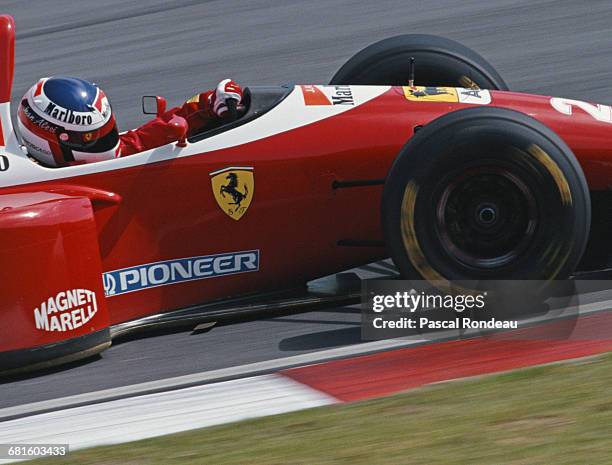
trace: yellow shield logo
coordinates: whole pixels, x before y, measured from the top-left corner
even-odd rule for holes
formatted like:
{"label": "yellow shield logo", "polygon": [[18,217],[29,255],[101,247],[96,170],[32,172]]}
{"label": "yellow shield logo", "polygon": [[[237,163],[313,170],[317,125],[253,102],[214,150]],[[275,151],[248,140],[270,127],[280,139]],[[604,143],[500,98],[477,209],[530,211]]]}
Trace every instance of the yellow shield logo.
{"label": "yellow shield logo", "polygon": [[213,194],[220,208],[230,217],[235,220],[239,220],[246,212],[252,201],[254,193],[254,172],[253,167],[230,167],[210,173]]}
{"label": "yellow shield logo", "polygon": [[422,101],[445,102],[459,102],[457,91],[455,88],[445,87],[435,87],[413,86],[414,87],[404,86],[403,88],[405,99],[412,101]]}

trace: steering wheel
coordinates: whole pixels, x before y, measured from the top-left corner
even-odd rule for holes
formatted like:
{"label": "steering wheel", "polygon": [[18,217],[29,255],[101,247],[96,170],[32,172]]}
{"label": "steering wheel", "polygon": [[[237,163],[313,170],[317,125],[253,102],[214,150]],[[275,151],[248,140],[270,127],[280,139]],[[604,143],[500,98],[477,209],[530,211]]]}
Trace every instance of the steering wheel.
{"label": "steering wheel", "polygon": [[238,101],[235,99],[228,99],[227,98],[226,103],[228,110],[226,114],[223,119],[227,122],[232,122],[238,119],[238,113],[237,109]]}

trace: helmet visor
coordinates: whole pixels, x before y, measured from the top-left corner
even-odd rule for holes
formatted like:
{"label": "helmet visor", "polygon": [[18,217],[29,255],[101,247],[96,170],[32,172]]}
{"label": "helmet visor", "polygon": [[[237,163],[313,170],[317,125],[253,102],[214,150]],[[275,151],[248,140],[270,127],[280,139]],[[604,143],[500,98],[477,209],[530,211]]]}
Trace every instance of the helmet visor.
{"label": "helmet visor", "polygon": [[60,146],[81,152],[97,153],[109,151],[115,147],[119,140],[119,134],[113,117],[108,123],[98,130],[88,132],[64,131],[60,134],[58,138]]}

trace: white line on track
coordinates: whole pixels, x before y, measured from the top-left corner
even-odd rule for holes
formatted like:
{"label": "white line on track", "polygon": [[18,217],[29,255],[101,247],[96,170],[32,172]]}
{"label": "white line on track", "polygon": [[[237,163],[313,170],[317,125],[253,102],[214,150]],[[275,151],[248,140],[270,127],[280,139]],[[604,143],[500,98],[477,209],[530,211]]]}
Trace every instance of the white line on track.
{"label": "white line on track", "polygon": [[[265,375],[122,399],[36,415],[0,423],[0,443],[59,444],[69,444],[71,450],[95,446],[128,442],[257,417],[267,416],[338,403],[335,398],[280,375]],[[13,462],[9,460],[0,460],[0,464]]]}

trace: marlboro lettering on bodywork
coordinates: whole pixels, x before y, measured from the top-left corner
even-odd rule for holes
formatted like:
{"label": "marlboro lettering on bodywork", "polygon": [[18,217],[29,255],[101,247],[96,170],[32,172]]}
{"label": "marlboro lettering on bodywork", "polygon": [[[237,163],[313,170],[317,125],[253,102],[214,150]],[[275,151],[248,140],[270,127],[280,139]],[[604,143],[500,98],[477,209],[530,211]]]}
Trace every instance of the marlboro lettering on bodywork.
{"label": "marlboro lettering on bodywork", "polygon": [[85,289],[74,289],[59,292],[56,296],[50,297],[34,310],[34,316],[36,328],[43,331],[53,331],[64,332],[73,330],[79,328],[89,321],[97,313],[97,304],[95,292]]}
{"label": "marlboro lettering on bodywork", "polygon": [[259,267],[259,250],[252,250],[213,255],[193,257],[170,260],[131,267],[104,273],[103,279],[106,297],[143,290],[150,288],[197,280],[258,271]]}
{"label": "marlboro lettering on bodywork", "polygon": [[301,87],[304,98],[304,102],[306,106],[324,106],[347,105],[354,106],[355,103],[351,86],[345,85],[332,86],[312,85],[302,85]]}
{"label": "marlboro lettering on bodywork", "polygon": [[335,86],[334,91],[331,96],[333,105],[354,105],[354,102],[352,92],[350,86]]}

